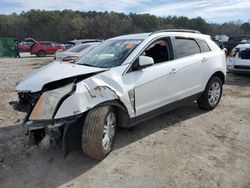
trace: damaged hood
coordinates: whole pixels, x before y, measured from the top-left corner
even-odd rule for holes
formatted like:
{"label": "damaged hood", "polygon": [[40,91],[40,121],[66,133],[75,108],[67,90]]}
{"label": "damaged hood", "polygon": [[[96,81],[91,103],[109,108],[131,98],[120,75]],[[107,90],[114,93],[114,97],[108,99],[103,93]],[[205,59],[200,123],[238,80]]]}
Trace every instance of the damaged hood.
{"label": "damaged hood", "polygon": [[48,83],[55,81],[61,80],[67,78],[83,75],[102,71],[106,70],[107,69],[86,66],[68,63],[63,63],[53,62],[35,71],[22,80],[17,86],[16,89],[17,92],[36,92],[42,90],[43,86]]}

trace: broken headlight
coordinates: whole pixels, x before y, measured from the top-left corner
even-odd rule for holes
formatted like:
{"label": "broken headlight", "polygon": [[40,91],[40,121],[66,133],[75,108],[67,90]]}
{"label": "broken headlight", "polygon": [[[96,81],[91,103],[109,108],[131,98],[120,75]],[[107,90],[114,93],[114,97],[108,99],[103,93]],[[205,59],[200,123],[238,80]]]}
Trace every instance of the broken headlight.
{"label": "broken headlight", "polygon": [[29,119],[32,120],[41,120],[52,119],[59,102],[60,102],[60,100],[67,96],[73,89],[74,88],[74,84],[72,83],[57,89],[51,90],[44,92],[37,102],[30,115]]}

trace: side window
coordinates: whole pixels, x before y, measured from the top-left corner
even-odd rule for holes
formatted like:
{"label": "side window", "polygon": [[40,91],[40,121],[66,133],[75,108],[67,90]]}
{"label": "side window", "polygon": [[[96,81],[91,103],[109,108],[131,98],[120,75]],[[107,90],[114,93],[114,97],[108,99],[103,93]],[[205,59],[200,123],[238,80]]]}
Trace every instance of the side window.
{"label": "side window", "polygon": [[43,43],[47,46],[51,46],[53,45],[49,42]]}
{"label": "side window", "polygon": [[201,53],[200,47],[199,46],[195,40],[193,39],[188,38],[176,37],[174,41],[174,48],[173,46],[174,51],[174,55],[175,59],[191,55],[199,53]]}
{"label": "side window", "polygon": [[52,45],[48,42],[41,42],[41,44],[46,46],[50,46]]}
{"label": "side window", "polygon": [[149,46],[146,49],[142,54],[143,55],[151,57],[154,59],[154,63],[159,63],[164,62],[170,60],[170,48],[169,43],[167,39],[161,39],[154,42]]}
{"label": "side window", "polygon": [[[173,60],[173,56],[172,47],[171,41],[169,37],[165,37],[157,40],[148,45],[146,48],[140,55],[151,57],[153,58],[155,64],[168,61],[171,60]],[[128,72],[132,71],[136,71],[140,69],[139,64],[139,58],[137,58],[133,63]]]}
{"label": "side window", "polygon": [[205,41],[199,39],[195,40],[197,41],[202,51],[203,52],[207,52],[211,51],[211,50]]}
{"label": "side window", "polygon": [[51,46],[59,46],[58,43],[53,42],[52,44],[51,42]]}

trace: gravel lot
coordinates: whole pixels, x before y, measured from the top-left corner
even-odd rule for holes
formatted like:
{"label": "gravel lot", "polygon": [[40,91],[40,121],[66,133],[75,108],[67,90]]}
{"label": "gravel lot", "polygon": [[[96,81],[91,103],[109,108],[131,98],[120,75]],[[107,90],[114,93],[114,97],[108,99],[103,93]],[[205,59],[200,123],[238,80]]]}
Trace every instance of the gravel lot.
{"label": "gravel lot", "polygon": [[224,92],[221,102],[215,110],[208,112],[200,110],[197,105],[193,103],[129,129],[119,129],[117,135],[113,152],[101,162],[91,160],[83,156],[81,151],[72,152],[64,160],[60,146],[54,149],[44,150],[36,146],[29,146],[24,131],[20,124],[23,114],[14,112],[7,103],[16,99],[15,86],[25,75],[51,61],[53,57],[39,58],[27,56],[19,59],[5,58],[0,58],[0,119],[0,188],[36,187],[40,188],[55,187],[147,187],[228,187],[240,187],[245,188],[250,186],[250,76],[228,74],[227,82],[224,86]]}

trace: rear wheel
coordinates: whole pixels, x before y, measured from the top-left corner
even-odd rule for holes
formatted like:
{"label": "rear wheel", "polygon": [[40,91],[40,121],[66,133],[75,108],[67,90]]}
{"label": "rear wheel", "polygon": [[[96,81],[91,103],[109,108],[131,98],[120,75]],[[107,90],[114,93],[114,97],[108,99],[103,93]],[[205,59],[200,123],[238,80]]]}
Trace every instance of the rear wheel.
{"label": "rear wheel", "polygon": [[102,106],[93,109],[89,111],[85,119],[85,121],[82,132],[82,145],[83,153],[90,157],[94,159],[101,160],[106,157],[107,153],[108,155],[112,149],[114,141],[115,132],[117,123],[117,118],[114,107],[109,106]]}
{"label": "rear wheel", "polygon": [[37,52],[39,53],[35,54],[39,57],[45,57],[46,54],[44,50],[41,50]]}
{"label": "rear wheel", "polygon": [[201,97],[197,100],[197,102],[200,107],[201,108],[207,110],[211,110],[215,108],[218,104],[221,98],[222,92],[222,82],[220,78],[216,76],[213,76],[209,81],[206,87],[204,92]]}

